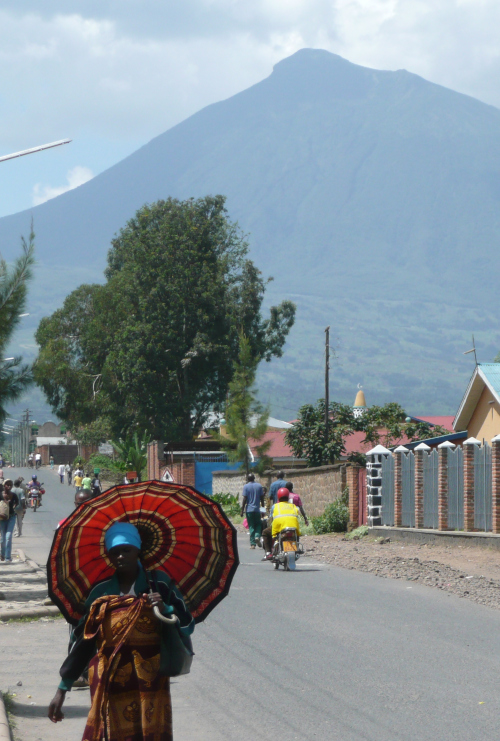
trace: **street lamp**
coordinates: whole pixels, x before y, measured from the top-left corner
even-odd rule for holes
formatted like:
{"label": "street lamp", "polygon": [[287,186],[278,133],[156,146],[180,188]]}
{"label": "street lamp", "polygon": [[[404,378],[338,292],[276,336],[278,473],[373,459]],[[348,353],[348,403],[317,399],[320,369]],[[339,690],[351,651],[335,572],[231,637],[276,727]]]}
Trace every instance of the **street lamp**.
{"label": "street lamp", "polygon": [[41,151],[46,149],[55,147],[63,145],[71,142],[71,139],[65,139],[28,149],[6,155],[0,157],[0,162],[23,156]]}

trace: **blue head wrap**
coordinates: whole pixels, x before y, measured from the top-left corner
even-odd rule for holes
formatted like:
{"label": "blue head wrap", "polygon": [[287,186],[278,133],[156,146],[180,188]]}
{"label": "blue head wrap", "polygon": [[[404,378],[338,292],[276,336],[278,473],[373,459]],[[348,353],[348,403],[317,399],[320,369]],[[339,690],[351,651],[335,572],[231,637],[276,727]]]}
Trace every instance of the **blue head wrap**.
{"label": "blue head wrap", "polygon": [[105,535],[105,547],[108,552],[113,548],[120,545],[127,545],[134,546],[139,549],[141,548],[141,540],[139,532],[133,524],[129,523],[114,523],[107,531]]}

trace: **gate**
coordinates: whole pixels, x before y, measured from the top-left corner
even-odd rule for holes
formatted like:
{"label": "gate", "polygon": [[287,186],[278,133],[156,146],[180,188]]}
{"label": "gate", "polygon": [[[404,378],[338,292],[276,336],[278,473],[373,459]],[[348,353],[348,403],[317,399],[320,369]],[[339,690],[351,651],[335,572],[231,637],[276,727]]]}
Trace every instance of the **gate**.
{"label": "gate", "polygon": [[415,458],[413,452],[409,451],[401,456],[402,474],[402,526],[407,527],[415,527]]}
{"label": "gate", "polygon": [[428,453],[423,455],[423,522],[424,528],[438,528],[438,450],[433,450]]}
{"label": "gate", "polygon": [[366,468],[358,468],[358,493],[359,499],[358,501],[359,525],[367,525],[367,500],[366,477]]}
{"label": "gate", "polygon": [[492,484],[491,447],[486,441],[482,447],[474,445],[474,527],[480,530],[488,531],[492,529]]}
{"label": "gate", "polygon": [[212,475],[214,471],[225,470],[235,470],[242,464],[236,463],[229,463],[225,454],[212,455],[208,454],[195,454],[195,488],[199,491],[210,496],[212,495]]}
{"label": "gate", "polygon": [[381,506],[381,520],[383,525],[394,526],[394,459],[392,455],[381,455],[382,463],[382,478],[381,497],[382,501]]}
{"label": "gate", "polygon": [[463,449],[459,446],[455,450],[448,448],[447,459],[448,495],[448,528],[456,530],[463,530],[464,524],[463,479]]}

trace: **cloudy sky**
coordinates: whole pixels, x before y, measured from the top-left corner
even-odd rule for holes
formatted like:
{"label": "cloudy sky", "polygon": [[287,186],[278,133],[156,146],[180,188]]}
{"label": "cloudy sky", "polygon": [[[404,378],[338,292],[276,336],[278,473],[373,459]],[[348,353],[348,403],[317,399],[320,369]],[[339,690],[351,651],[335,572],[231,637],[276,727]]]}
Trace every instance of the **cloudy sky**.
{"label": "cloudy sky", "polygon": [[0,155],[67,137],[74,139],[68,146],[0,164],[0,216],[30,207],[82,183],[207,104],[229,96],[269,75],[274,63],[303,47],[326,48],[356,63],[382,69],[405,69],[500,107],[500,48],[498,40],[500,5],[497,0],[250,0],[64,0],[14,0],[0,4],[0,58],[2,86],[0,90]]}

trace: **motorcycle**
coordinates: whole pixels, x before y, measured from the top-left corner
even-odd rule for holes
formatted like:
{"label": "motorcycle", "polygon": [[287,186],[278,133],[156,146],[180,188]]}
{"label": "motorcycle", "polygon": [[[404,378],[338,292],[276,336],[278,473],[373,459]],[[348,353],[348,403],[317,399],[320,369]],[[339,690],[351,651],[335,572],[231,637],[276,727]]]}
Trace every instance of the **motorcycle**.
{"label": "motorcycle", "polygon": [[296,528],[292,527],[288,527],[280,531],[277,536],[273,546],[271,562],[275,564],[275,569],[279,569],[280,565],[283,565],[285,571],[295,570],[296,562],[304,552],[303,546],[299,541]]}
{"label": "motorcycle", "polygon": [[30,486],[28,492],[28,504],[30,508],[32,508],[35,513],[39,506],[41,506],[41,500],[42,496],[45,492],[45,489],[43,489],[43,484],[40,484],[40,486]]}

